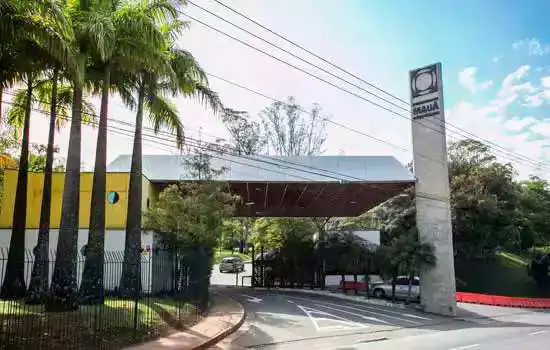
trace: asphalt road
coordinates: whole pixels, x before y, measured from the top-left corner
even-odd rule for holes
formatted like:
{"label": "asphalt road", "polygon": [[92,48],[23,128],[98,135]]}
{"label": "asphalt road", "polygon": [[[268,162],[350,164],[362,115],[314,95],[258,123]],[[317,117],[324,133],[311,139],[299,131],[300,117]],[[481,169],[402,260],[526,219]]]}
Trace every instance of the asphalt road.
{"label": "asphalt road", "polygon": [[550,342],[550,312],[543,312],[461,305],[461,319],[436,316],[409,309],[403,309],[373,304],[365,304],[322,296],[293,293],[255,291],[245,288],[219,288],[218,292],[232,297],[240,301],[247,309],[247,320],[238,332],[228,338],[218,345],[218,349],[237,349],[256,348],[279,349],[338,349],[342,350],[363,349],[440,349],[445,350],[488,349],[548,349]]}

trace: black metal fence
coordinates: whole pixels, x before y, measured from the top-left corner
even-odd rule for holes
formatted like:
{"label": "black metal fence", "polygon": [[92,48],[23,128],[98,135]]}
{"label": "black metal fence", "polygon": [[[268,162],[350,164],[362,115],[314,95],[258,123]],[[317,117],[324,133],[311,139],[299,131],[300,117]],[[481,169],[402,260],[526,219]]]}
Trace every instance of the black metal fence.
{"label": "black metal fence", "polygon": [[[50,293],[48,289],[41,302],[36,303],[36,296],[16,297],[4,294],[0,299],[0,349],[119,349],[130,344],[155,338],[170,330],[185,327],[199,320],[208,305],[209,300],[208,295],[212,256],[206,250],[194,249],[185,252],[171,249],[140,252],[141,260],[141,284],[139,291],[126,296],[121,293],[120,286],[125,254],[121,251],[110,251],[105,253],[103,268],[103,286],[101,286],[101,301],[88,302],[79,294],[77,300],[81,301],[76,310],[59,312],[47,311],[47,303]],[[17,264],[23,268],[26,286],[29,286],[35,258],[32,251],[26,250],[23,264]],[[75,262],[77,288],[82,286],[85,257],[80,252]],[[8,249],[0,247],[0,282],[4,282],[8,260]],[[43,261],[48,267],[48,278],[45,282],[50,286],[55,262],[55,252],[50,252],[48,261]]]}

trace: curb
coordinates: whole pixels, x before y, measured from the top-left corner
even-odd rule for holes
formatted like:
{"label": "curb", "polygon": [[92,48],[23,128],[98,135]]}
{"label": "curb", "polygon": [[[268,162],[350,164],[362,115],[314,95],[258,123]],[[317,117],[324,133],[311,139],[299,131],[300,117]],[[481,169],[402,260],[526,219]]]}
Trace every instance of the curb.
{"label": "curb", "polygon": [[263,288],[253,288],[254,290],[265,291],[271,290],[281,292],[296,293],[325,296],[339,299],[357,302],[366,304],[382,306],[395,308],[402,309],[409,309],[411,308],[423,311],[423,308],[419,305],[407,305],[400,303],[393,303],[378,299],[365,299],[364,297],[358,296],[347,295],[338,293],[334,293],[323,291],[312,290],[302,289],[278,288],[274,288],[270,289],[261,287]]}
{"label": "curb", "polygon": [[214,336],[214,337],[210,338],[202,343],[191,348],[192,350],[201,349],[205,349],[210,347],[214,345],[230,335],[235,332],[241,327],[244,322],[246,318],[246,310],[242,304],[232,298],[226,298],[232,300],[238,304],[242,310],[242,314],[238,322]]}

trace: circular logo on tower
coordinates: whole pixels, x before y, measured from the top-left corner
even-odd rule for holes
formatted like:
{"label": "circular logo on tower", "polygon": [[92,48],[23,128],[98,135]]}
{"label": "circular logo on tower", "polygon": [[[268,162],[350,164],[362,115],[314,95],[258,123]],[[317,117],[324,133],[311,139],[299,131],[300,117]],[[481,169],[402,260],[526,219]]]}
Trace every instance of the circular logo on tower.
{"label": "circular logo on tower", "polygon": [[433,65],[428,67],[419,69],[411,72],[411,92],[413,98],[423,96],[429,94],[438,92],[437,73],[437,65]]}
{"label": "circular logo on tower", "polygon": [[110,204],[116,204],[119,200],[119,195],[117,192],[111,191],[107,193],[107,202]]}

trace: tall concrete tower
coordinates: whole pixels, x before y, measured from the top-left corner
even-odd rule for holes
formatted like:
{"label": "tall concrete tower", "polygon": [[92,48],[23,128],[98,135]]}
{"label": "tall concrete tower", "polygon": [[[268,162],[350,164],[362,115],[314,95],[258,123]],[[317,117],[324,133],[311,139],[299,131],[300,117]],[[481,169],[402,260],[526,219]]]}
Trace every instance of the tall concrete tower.
{"label": "tall concrete tower", "polygon": [[441,62],[410,71],[411,110],[414,171],[417,179],[416,186],[416,196],[417,224],[420,241],[434,244],[437,264],[434,268],[420,272],[421,304],[427,312],[446,315],[456,315],[454,256],[452,233],[450,203],[450,195],[443,95]]}

